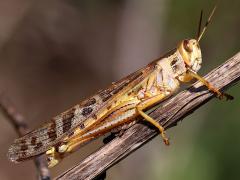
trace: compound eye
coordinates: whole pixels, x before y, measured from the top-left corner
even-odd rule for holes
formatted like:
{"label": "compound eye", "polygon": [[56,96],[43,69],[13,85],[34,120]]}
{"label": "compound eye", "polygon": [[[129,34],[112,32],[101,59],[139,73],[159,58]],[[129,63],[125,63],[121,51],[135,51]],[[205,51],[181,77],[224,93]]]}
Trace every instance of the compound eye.
{"label": "compound eye", "polygon": [[192,45],[191,45],[189,40],[184,40],[183,43],[184,48],[188,53],[189,51],[189,53],[193,51]]}

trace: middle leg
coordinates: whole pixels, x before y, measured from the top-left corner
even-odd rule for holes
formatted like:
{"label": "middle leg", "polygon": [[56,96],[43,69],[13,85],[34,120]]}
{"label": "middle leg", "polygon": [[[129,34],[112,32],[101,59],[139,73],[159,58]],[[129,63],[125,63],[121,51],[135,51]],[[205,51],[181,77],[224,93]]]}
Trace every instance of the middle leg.
{"label": "middle leg", "polygon": [[164,94],[161,94],[154,96],[139,103],[136,107],[136,109],[139,115],[143,117],[143,118],[154,126],[159,130],[165,144],[168,145],[170,144],[168,138],[166,137],[164,128],[162,127],[160,123],[155,120],[145,113],[143,110],[150,106],[154,105],[155,103],[159,102],[165,98],[167,96]]}

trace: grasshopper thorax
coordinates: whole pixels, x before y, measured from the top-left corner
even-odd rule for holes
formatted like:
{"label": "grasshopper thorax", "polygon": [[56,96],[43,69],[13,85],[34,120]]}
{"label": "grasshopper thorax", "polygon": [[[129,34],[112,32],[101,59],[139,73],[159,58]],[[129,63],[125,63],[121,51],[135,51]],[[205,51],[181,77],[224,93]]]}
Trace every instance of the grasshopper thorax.
{"label": "grasshopper thorax", "polygon": [[178,47],[178,49],[182,57],[187,68],[188,68],[196,72],[201,68],[202,59],[201,50],[198,41],[195,39],[191,39],[189,40],[185,40],[181,41]]}

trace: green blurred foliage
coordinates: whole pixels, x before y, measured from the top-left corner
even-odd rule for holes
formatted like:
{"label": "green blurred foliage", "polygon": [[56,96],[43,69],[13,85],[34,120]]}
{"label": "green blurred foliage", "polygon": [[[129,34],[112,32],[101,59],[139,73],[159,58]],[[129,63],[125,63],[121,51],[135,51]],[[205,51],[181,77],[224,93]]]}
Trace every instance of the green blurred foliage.
{"label": "green blurred foliage", "polygon": [[[158,40],[161,48],[156,56],[172,49],[184,38],[195,38],[198,26],[200,11],[204,11],[203,23],[205,22],[216,1],[201,0],[154,0],[149,1],[137,0],[126,1],[122,0],[79,0],[59,1],[55,0],[51,2],[47,1],[32,3],[32,7],[25,14],[14,30],[16,31],[9,40],[3,47],[1,51],[2,67],[1,72],[2,79],[11,79],[1,85],[8,88],[10,96],[18,106],[21,112],[29,119],[34,120],[27,122],[30,126],[34,123],[41,124],[50,117],[68,108],[73,104],[78,102],[79,98],[87,97],[100,88],[110,83],[113,79],[115,69],[112,67],[118,57],[120,43],[119,37],[127,39],[129,44],[137,46],[133,51],[125,51],[125,53],[137,54],[138,47],[145,52],[148,47],[140,46],[141,40],[131,44],[132,38],[132,32],[141,34],[140,39],[147,39],[150,35],[146,33],[144,38],[139,29],[130,30],[130,35],[122,33],[123,29],[139,27],[140,22],[146,29],[149,24],[153,26],[145,32],[155,32],[151,29],[159,28],[159,37],[153,35],[147,43],[153,44]],[[240,85],[238,84],[227,91],[236,98],[232,101],[225,102],[214,99],[199,109],[176,127],[170,129],[167,133],[171,140],[172,145],[166,148],[159,136],[107,171],[107,179],[144,179],[156,180],[160,179],[175,180],[203,180],[240,179],[239,171],[240,163],[240,141],[239,134],[240,120],[239,116],[240,108]],[[239,51],[240,43],[240,15],[239,10],[240,0],[224,1],[218,1],[218,7],[213,19],[200,43],[203,56],[203,64],[200,74],[205,74]],[[17,177],[21,174],[22,178],[30,178],[35,176],[35,172],[29,171],[29,167],[33,168],[32,162],[24,163],[18,166],[9,163],[6,158],[6,151],[16,134],[4,135],[2,143],[4,151],[1,172],[1,180],[8,176]],[[83,148],[66,159],[55,169],[50,170],[54,177],[79,162],[79,157],[95,150],[97,145],[91,144]],[[139,59],[133,59],[127,66],[139,65]],[[133,12],[131,19],[124,14],[126,10]],[[163,7],[153,6],[160,1]],[[13,9],[10,15],[18,17]],[[141,4],[136,11],[136,3]],[[139,20],[135,25],[132,19]],[[146,23],[148,20],[157,24]],[[152,3],[152,6],[147,6],[147,3]],[[3,19],[8,22],[7,16]],[[160,8],[157,12],[155,8]],[[139,14],[143,15],[136,18]],[[155,9],[146,9],[150,7]]]}
{"label": "green blurred foliage", "polygon": [[[190,116],[184,126],[186,131],[192,127],[193,121],[202,121],[203,123],[197,133],[194,134],[192,144],[188,144],[183,152],[178,152],[177,158],[172,161],[171,169],[167,170],[166,179],[177,180],[199,179],[212,180],[239,179],[240,155],[240,141],[239,134],[240,120],[239,116],[240,108],[240,85],[236,85],[227,92],[234,95],[235,99],[230,102],[221,102],[217,99],[213,100],[195,113],[201,115],[195,119],[195,115]],[[213,68],[220,64],[233,55],[239,50],[240,45],[239,38],[240,22],[239,20],[240,16],[238,8],[240,7],[240,1],[219,1],[217,10],[200,44],[202,49],[203,57],[203,65],[200,74],[204,74]],[[180,1],[174,0],[169,5],[169,9],[165,29],[165,42],[171,44],[175,41],[184,38],[190,38],[195,37],[199,17],[201,9],[205,10],[203,21],[207,19],[212,7],[214,6],[214,2],[204,1],[192,1],[184,0]],[[162,174],[158,174],[152,179],[160,179]],[[189,155],[187,149],[192,149]],[[187,162],[183,160],[191,158]]]}

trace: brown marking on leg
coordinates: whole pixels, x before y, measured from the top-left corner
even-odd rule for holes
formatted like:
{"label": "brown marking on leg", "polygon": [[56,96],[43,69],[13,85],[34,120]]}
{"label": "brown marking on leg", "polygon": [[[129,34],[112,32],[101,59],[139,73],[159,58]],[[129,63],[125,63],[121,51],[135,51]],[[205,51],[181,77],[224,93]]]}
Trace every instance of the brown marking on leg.
{"label": "brown marking on leg", "polygon": [[94,115],[93,113],[92,118],[96,120],[97,119],[97,115],[95,113]]}
{"label": "brown marking on leg", "polygon": [[107,108],[107,110],[110,110],[111,109],[111,105],[110,104]]}

